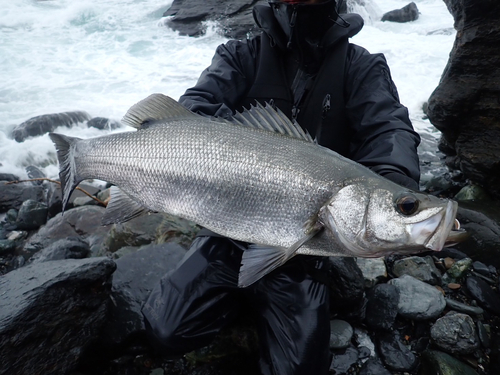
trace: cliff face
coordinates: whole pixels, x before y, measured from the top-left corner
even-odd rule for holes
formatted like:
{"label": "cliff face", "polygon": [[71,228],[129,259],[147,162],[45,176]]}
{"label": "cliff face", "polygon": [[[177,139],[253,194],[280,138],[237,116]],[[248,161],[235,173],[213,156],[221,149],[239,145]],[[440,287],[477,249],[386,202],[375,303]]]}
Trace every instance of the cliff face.
{"label": "cliff face", "polygon": [[484,186],[496,199],[500,199],[500,2],[493,0],[444,0],[454,18],[457,35],[450,57],[439,84],[429,99],[428,115],[432,124],[443,133],[440,149],[453,158],[449,158],[449,165],[454,168],[459,168],[467,178]]}

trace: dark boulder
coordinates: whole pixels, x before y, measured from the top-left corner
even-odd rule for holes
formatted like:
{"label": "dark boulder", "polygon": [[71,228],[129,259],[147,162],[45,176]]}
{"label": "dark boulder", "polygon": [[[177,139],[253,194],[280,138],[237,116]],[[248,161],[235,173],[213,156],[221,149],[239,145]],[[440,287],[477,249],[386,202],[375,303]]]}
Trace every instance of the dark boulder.
{"label": "dark boulder", "polygon": [[174,0],[171,7],[162,15],[166,17],[172,17],[167,20],[167,25],[182,35],[197,36],[204,34],[206,31],[206,25],[202,22],[207,21],[213,21],[217,22],[223,35],[229,38],[244,39],[248,34],[255,30],[255,25],[252,13],[253,6],[258,3],[267,4],[267,1],[261,0],[237,0],[233,1],[221,0],[207,0],[202,2],[195,0]]}
{"label": "dark boulder", "polygon": [[6,212],[10,209],[14,209],[18,210],[25,201],[29,199],[40,202],[44,200],[44,190],[42,186],[37,185],[30,183],[14,183],[10,184],[3,181],[0,184],[0,212]]}
{"label": "dark boulder", "polygon": [[103,325],[110,300],[109,296],[111,284],[110,277],[115,269],[114,261],[106,258],[90,258],[92,259],[55,261],[31,265],[11,272],[0,278],[0,288],[2,295],[0,304],[0,374],[67,374],[76,367],[84,348],[95,339]]}
{"label": "dark boulder", "polygon": [[120,122],[106,118],[100,117],[95,117],[88,121],[87,124],[88,127],[93,127],[102,130],[112,130],[117,128],[121,126]]}
{"label": "dark boulder", "polygon": [[459,168],[467,178],[483,186],[496,198],[500,198],[500,146],[498,140],[500,136],[500,83],[500,52],[497,47],[500,34],[500,2],[487,0],[444,0],[455,20],[456,38],[450,57],[439,84],[429,98],[427,113],[432,124],[442,132],[441,150],[448,155],[447,164],[453,168]]}
{"label": "dark boulder", "polygon": [[116,348],[144,332],[145,327],[141,310],[142,305],[151,291],[167,272],[175,268],[187,251],[176,243],[166,243],[159,245],[148,245],[135,252],[126,255],[116,260],[117,269],[113,276],[111,296],[113,300],[108,321],[101,337],[102,347],[108,350]]}
{"label": "dark boulder", "polygon": [[419,15],[419,11],[416,4],[412,1],[411,3],[400,9],[393,10],[386,13],[382,16],[381,21],[388,21],[402,23],[414,21],[418,19]]}
{"label": "dark boulder", "polygon": [[29,137],[38,136],[52,131],[59,126],[63,126],[70,127],[74,124],[87,121],[91,119],[91,117],[88,113],[81,111],[76,111],[72,112],[68,112],[52,114],[48,114],[34,117],[26,121],[14,128],[11,136],[18,142],[22,142]]}
{"label": "dark boulder", "polygon": [[42,249],[46,248],[59,239],[65,239],[69,237],[78,237],[88,243],[91,251],[94,253],[101,249],[105,235],[111,230],[110,226],[101,226],[102,217],[105,211],[105,207],[95,206],[81,206],[65,212],[64,215],[60,214],[49,220],[45,226],[41,227],[39,231],[32,236],[24,246],[24,251],[30,256]]}

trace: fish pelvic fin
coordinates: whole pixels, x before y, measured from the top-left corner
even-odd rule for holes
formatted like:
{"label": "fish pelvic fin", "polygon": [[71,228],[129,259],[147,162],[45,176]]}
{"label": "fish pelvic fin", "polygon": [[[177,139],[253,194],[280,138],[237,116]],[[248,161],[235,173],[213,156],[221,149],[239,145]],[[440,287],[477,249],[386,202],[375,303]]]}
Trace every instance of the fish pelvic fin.
{"label": "fish pelvic fin", "polygon": [[54,143],[56,147],[60,173],[59,174],[62,194],[62,212],[66,209],[70,197],[73,191],[83,179],[77,175],[76,167],[74,157],[74,151],[77,142],[81,140],[80,138],[66,136],[58,133],[49,133],[49,137]]}
{"label": "fish pelvic fin", "polygon": [[239,275],[238,284],[239,287],[246,287],[254,283],[269,273],[285,263],[290,259],[297,254],[297,250],[306,242],[308,241],[318,233],[317,229],[299,240],[290,247],[288,248],[267,246],[255,244],[252,244],[243,252]]}
{"label": "fish pelvic fin", "polygon": [[103,226],[106,225],[125,222],[142,215],[151,212],[151,211],[139,203],[129,195],[124,192],[114,185],[110,189],[111,198],[107,206],[101,222]]}
{"label": "fish pelvic fin", "polygon": [[127,125],[138,129],[142,129],[147,127],[156,121],[167,119],[175,119],[200,118],[201,116],[192,112],[180,104],[175,100],[163,94],[155,93],[135,104],[129,109],[121,121]]}
{"label": "fish pelvic fin", "polygon": [[267,103],[264,106],[257,101],[256,105],[251,105],[250,109],[246,109],[241,112],[235,114],[229,121],[244,126],[265,130],[300,139],[309,142],[314,143],[314,141],[308,132],[303,129],[296,121],[292,121],[278,108],[275,109],[271,104]]}

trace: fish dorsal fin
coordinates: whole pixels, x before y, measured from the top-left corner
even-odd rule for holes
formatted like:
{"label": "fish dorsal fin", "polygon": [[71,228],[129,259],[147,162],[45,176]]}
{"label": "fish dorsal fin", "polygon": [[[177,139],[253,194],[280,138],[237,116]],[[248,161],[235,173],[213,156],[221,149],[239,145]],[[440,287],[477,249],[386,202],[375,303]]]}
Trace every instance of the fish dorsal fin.
{"label": "fish dorsal fin", "polygon": [[162,94],[157,93],[151,95],[132,106],[123,117],[122,122],[137,129],[141,129],[156,121],[166,119],[175,119],[198,118],[201,116],[185,108],[175,100]]}
{"label": "fish dorsal fin", "polygon": [[132,198],[117,187],[113,185],[110,190],[111,199],[108,204],[102,220],[102,225],[106,225],[125,222],[152,211],[150,211]]}
{"label": "fish dorsal fin", "polygon": [[314,141],[308,132],[304,131],[296,121],[292,121],[278,108],[274,109],[268,102],[263,107],[258,101],[256,105],[251,105],[250,108],[238,113],[233,116],[231,121],[241,125],[278,133],[314,143]]}

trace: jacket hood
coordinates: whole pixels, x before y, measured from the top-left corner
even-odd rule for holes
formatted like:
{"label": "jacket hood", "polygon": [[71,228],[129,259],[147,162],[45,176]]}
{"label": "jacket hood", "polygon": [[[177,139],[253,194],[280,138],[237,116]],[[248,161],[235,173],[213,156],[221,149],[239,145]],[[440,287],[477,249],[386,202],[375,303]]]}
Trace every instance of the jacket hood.
{"label": "jacket hood", "polygon": [[[286,28],[281,26],[276,17],[270,5],[256,5],[253,9],[254,20],[259,28],[270,37],[271,41],[281,49],[292,48],[289,44],[291,37],[290,33],[293,32],[293,28]],[[354,36],[361,30],[364,24],[362,17],[356,14],[343,14],[341,19],[337,21],[332,21],[332,25],[326,31],[320,43],[321,47],[326,50],[333,45],[340,39]],[[286,4],[288,7],[293,5]],[[280,20],[282,24],[284,20]]]}

